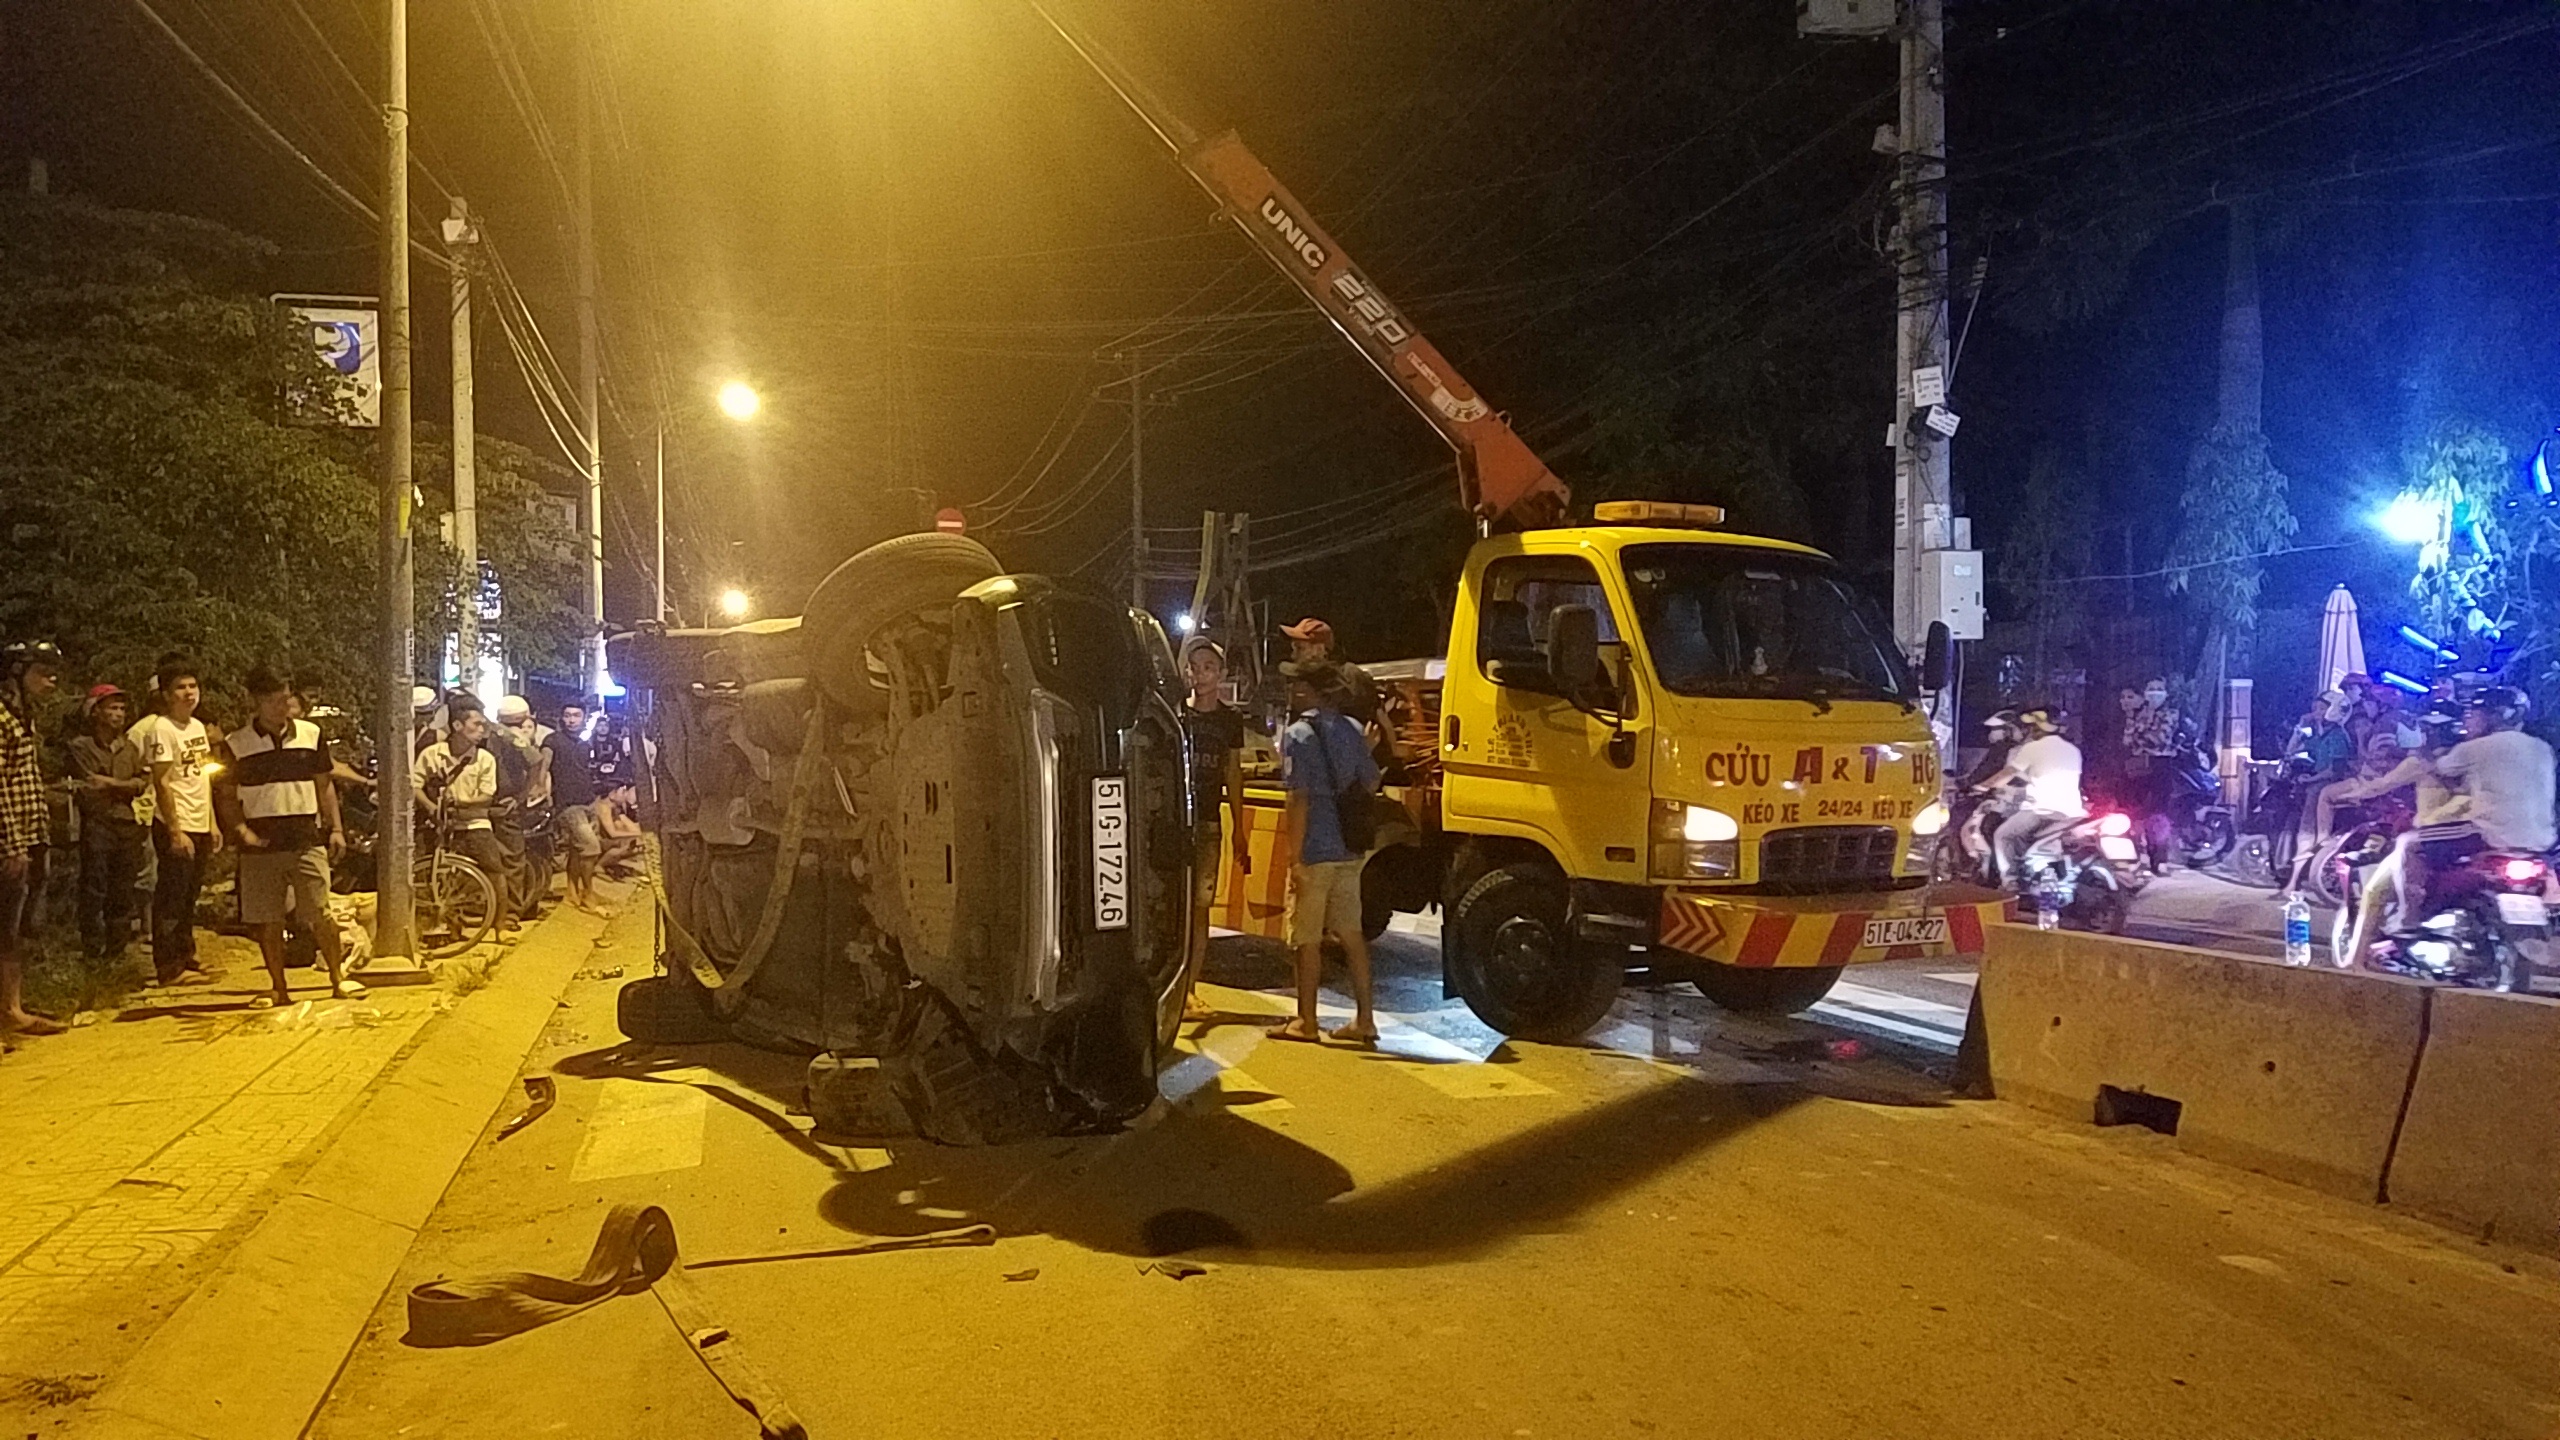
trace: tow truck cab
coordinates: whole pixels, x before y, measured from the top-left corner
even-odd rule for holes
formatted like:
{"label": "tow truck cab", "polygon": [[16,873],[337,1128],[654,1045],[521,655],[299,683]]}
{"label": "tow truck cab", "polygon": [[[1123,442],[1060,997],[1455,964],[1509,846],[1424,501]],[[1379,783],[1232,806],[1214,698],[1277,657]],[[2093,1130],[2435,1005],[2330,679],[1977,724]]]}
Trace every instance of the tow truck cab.
{"label": "tow truck cab", "polygon": [[1601,523],[1494,537],[1473,547],[1459,592],[1447,659],[1437,686],[1418,689],[1434,738],[1446,984],[1498,1030],[1542,1039],[1578,1035],[1601,1017],[1630,966],[1690,982],[1730,1009],[1788,1011],[1814,1004],[1848,964],[1980,951],[1981,929],[2001,908],[1994,894],[1929,886],[1932,849],[1946,818],[1937,753],[1913,683],[1884,622],[1828,557],[1804,546],[1706,529],[1709,507],[1600,506]]}

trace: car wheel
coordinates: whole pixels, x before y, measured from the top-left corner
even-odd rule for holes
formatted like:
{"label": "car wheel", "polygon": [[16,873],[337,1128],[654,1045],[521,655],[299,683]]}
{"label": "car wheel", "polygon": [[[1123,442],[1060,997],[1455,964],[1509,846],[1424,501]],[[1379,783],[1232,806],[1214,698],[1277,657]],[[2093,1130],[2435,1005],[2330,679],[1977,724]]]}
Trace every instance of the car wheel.
{"label": "car wheel", "polygon": [[672,975],[645,976],[626,983],[617,994],[617,1023],[626,1038],[646,1043],[671,1044],[708,1043],[726,1038],[726,1032],[711,1011],[707,996],[698,986]]}
{"label": "car wheel", "polygon": [[1708,999],[1724,1010],[1744,1014],[1792,1014],[1811,1008],[1828,994],[1845,970],[1844,966],[1746,968],[1708,961],[1694,966],[1684,976]]}
{"label": "car wheel", "polygon": [[1576,943],[1567,929],[1567,893],[1562,879],[1549,866],[1516,864],[1494,869],[1477,879],[1457,902],[1445,934],[1452,981],[1471,1011],[1488,1026],[1508,1036],[1559,1043],[1578,1040],[1609,1011],[1625,978],[1621,956]]}
{"label": "car wheel", "polygon": [[971,586],[1002,573],[1000,565],[984,546],[963,536],[935,533],[902,535],[872,546],[842,563],[820,583],[805,605],[801,626],[810,675],[834,702],[856,709],[877,712],[882,692],[871,682],[866,653],[880,630],[897,620],[946,605]]}

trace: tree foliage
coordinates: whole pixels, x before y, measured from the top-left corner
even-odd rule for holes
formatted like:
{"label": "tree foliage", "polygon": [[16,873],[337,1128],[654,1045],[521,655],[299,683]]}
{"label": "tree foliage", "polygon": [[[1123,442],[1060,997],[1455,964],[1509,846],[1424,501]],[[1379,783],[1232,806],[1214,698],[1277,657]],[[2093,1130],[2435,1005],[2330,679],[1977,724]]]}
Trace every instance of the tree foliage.
{"label": "tree foliage", "polygon": [[[39,196],[0,199],[0,526],[8,556],[0,568],[0,634],[52,638],[66,650],[77,682],[142,683],[165,651],[194,655],[214,693],[234,692],[245,670],[262,661],[314,679],[339,703],[367,709],[375,644],[376,492],[365,433],[297,423],[284,412],[283,395],[336,393],[304,330],[265,298],[261,271],[273,251],[264,243],[204,222]],[[561,599],[575,564],[555,557],[559,526],[530,515],[539,469],[520,448],[483,439],[483,542],[503,583],[523,601],[509,619],[530,661],[548,662],[562,647]],[[421,522],[422,636],[451,616],[430,518]]]}

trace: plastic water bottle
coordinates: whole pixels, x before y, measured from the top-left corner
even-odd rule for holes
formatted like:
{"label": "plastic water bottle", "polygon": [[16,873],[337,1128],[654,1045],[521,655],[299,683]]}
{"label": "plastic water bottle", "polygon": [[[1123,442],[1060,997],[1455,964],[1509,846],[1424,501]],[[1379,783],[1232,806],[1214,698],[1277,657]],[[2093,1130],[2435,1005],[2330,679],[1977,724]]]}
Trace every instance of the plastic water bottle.
{"label": "plastic water bottle", "polygon": [[2056,886],[2050,880],[2039,880],[2032,887],[2038,930],[2055,931],[2059,922],[2059,899]]}
{"label": "plastic water bottle", "polygon": [[2307,901],[2297,894],[2289,899],[2284,907],[2285,959],[2289,966],[2306,967],[2312,964],[2311,937],[2311,912]]}

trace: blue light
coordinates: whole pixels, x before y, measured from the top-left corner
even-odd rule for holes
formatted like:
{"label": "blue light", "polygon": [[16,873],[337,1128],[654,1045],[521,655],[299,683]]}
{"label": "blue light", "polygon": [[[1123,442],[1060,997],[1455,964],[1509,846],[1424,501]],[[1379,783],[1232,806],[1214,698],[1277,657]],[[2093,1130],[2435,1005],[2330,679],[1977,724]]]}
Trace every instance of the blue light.
{"label": "blue light", "polygon": [[599,698],[621,698],[626,696],[628,692],[626,687],[619,683],[607,672],[599,671]]}
{"label": "blue light", "polygon": [[2554,491],[2547,462],[2547,455],[2550,442],[2546,440],[2536,453],[2531,471],[2537,492],[2545,498],[2551,497]]}
{"label": "blue light", "polygon": [[2407,693],[2424,696],[2429,693],[2428,687],[2418,682],[2385,669],[2378,678],[2384,683]]}
{"label": "blue light", "polygon": [[2398,631],[2399,635],[2412,645],[2440,659],[2449,660],[2456,658],[2455,653],[2434,641],[2411,626],[2401,625]]}

